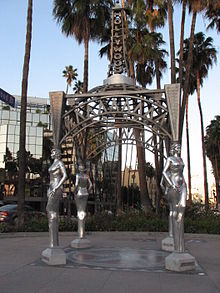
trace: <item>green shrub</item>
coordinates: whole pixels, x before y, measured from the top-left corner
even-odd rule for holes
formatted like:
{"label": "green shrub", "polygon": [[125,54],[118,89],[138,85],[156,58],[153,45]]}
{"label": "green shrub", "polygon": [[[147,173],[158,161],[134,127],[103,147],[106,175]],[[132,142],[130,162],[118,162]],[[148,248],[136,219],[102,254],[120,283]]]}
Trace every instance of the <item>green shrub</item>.
{"label": "green shrub", "polygon": [[[92,216],[86,218],[86,231],[137,231],[160,232],[168,232],[168,216],[162,217],[152,212],[147,214],[140,210],[131,210],[116,216],[108,212],[98,213]],[[185,222],[184,224],[185,232],[190,233],[197,233],[220,234],[220,216],[214,215],[211,211],[207,213],[196,207],[191,207],[186,211],[185,218]],[[47,218],[41,218],[43,219],[29,221],[18,230],[24,232],[41,232],[48,231],[48,222]],[[77,219],[73,218],[69,219],[65,218],[61,218],[59,224],[59,231],[77,231],[78,226]],[[4,223],[0,223],[0,233],[19,231],[14,227]]]}
{"label": "green shrub", "polygon": [[0,223],[0,233],[1,233],[9,232],[10,228],[9,230],[9,225],[6,223]]}
{"label": "green shrub", "polygon": [[211,213],[206,214],[198,215],[196,218],[192,219],[188,217],[185,218],[185,232],[192,233],[199,233],[216,234],[220,234],[220,216],[217,216]]}
{"label": "green shrub", "polygon": [[123,213],[117,216],[110,215],[106,213],[98,214],[91,217],[87,219],[86,224],[86,229],[89,231],[168,231],[168,219],[160,219],[159,216],[154,215],[148,216],[142,212],[130,212],[128,213]]}
{"label": "green shrub", "polygon": [[45,218],[43,218],[38,220],[34,219],[29,221],[23,224],[23,226],[18,228],[17,232],[44,232],[48,231],[48,220]]}
{"label": "green shrub", "polygon": [[63,218],[65,219],[60,219],[59,224],[59,231],[63,231],[61,232],[68,231],[77,231],[77,221],[75,219],[71,219]]}

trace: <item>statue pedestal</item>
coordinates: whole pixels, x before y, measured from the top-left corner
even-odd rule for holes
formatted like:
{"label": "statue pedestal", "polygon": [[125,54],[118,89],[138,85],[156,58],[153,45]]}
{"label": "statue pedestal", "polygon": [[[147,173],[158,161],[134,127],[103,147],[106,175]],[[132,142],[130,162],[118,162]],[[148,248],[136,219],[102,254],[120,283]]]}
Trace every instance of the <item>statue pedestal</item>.
{"label": "statue pedestal", "polygon": [[191,255],[188,253],[181,253],[173,252],[165,258],[165,266],[167,270],[179,272],[194,270],[195,268],[195,258]]}
{"label": "statue pedestal", "polygon": [[162,250],[170,252],[173,252],[174,250],[174,241],[173,237],[169,237],[169,236],[165,238],[162,240]]}
{"label": "statue pedestal", "polygon": [[62,265],[66,264],[66,255],[63,249],[59,247],[51,247],[53,248],[48,248],[43,251],[42,254],[42,261],[43,261],[49,265]]}
{"label": "statue pedestal", "polygon": [[92,247],[91,246],[91,242],[87,239],[85,238],[80,238],[73,240],[71,243],[71,247],[79,249],[88,248]]}

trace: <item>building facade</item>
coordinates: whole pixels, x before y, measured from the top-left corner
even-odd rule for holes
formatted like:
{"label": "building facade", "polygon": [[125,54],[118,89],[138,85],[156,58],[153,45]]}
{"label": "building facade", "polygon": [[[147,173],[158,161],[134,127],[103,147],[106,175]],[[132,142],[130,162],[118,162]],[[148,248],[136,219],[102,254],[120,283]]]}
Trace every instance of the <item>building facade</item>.
{"label": "building facade", "polygon": [[[48,165],[50,164],[49,157],[49,148],[51,145],[51,124],[49,112],[49,101],[43,98],[27,97],[27,104],[26,135],[27,166],[26,181],[25,199],[40,207],[42,201],[45,206],[46,197],[45,199],[46,179],[42,175],[47,172]],[[19,146],[20,118],[21,99],[19,96],[15,96],[15,107],[12,107],[1,101],[0,102],[0,179],[1,183],[4,183],[5,193],[5,202],[16,201],[17,192],[18,172]]]}

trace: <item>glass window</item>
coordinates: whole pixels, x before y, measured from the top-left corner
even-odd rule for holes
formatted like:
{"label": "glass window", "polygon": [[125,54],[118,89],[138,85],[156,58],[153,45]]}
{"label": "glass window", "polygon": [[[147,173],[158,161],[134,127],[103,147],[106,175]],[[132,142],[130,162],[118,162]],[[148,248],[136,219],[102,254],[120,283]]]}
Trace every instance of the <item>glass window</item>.
{"label": "glass window", "polygon": [[8,143],[14,143],[15,139],[14,135],[10,135],[12,134],[8,135]]}
{"label": "glass window", "polygon": [[43,134],[43,128],[41,127],[37,127],[37,136],[41,136],[42,138]]}
{"label": "glass window", "polygon": [[37,155],[41,156],[42,154],[42,146],[36,146],[36,155]]}
{"label": "glass window", "polygon": [[7,134],[7,125],[1,125],[0,128],[0,134],[5,135],[3,134]]}
{"label": "glass window", "polygon": [[19,145],[20,144],[16,143],[14,145],[14,153],[16,157],[18,150],[19,152]]}
{"label": "glass window", "polygon": [[39,116],[39,114],[33,114],[33,122],[37,123],[38,122],[40,121]]}
{"label": "glass window", "polygon": [[6,149],[6,141],[4,142],[0,142],[1,146],[0,153],[4,153],[5,155]]}
{"label": "glass window", "polygon": [[3,110],[2,113],[2,118],[5,119],[9,119],[9,117],[10,111],[6,110]]}
{"label": "glass window", "polygon": [[14,134],[15,132],[15,126],[13,125],[9,125],[8,130],[8,134]]}
{"label": "glass window", "polygon": [[29,134],[31,136],[36,136],[36,128],[34,127],[30,127]]}
{"label": "glass window", "polygon": [[2,125],[8,125],[8,120],[2,119],[2,123],[1,121]]}
{"label": "glass window", "polygon": [[15,121],[17,117],[15,116],[17,116],[16,113],[17,112],[11,111],[10,112],[10,120]]}
{"label": "glass window", "polygon": [[36,145],[42,145],[42,137],[36,137]]}
{"label": "glass window", "polygon": [[35,153],[35,145],[29,145],[31,144],[27,145],[27,151],[29,151],[33,156]]}
{"label": "glass window", "polygon": [[5,135],[0,135],[0,139],[1,149],[2,147],[2,143],[6,143],[7,136]]}
{"label": "glass window", "polygon": [[27,115],[26,121],[31,122],[32,122],[32,114],[28,112]]}
{"label": "glass window", "polygon": [[47,115],[41,115],[40,119],[43,123],[47,123],[48,122]]}
{"label": "glass window", "polygon": [[19,137],[20,136],[16,135],[14,137],[14,143],[19,143]]}

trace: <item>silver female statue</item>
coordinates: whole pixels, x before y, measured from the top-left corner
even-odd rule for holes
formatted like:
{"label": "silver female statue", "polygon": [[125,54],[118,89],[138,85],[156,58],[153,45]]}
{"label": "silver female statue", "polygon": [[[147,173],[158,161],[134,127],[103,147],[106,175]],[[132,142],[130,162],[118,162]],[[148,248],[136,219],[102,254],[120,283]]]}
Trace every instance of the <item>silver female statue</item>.
{"label": "silver female statue", "polygon": [[92,184],[89,177],[85,172],[86,171],[83,165],[79,165],[79,173],[76,174],[75,193],[75,201],[77,210],[78,226],[78,235],[81,240],[85,237],[85,225],[86,209],[89,192],[90,192],[92,188]]}
{"label": "silver female statue", "polygon": [[179,143],[173,142],[170,149],[170,155],[167,159],[166,163],[164,167],[163,174],[161,182],[161,186],[164,190],[165,187],[165,195],[168,201],[170,209],[169,216],[169,236],[174,238],[174,252],[184,252],[184,214],[186,205],[187,189],[183,174],[184,165],[183,161],[180,156],[181,149]]}
{"label": "silver female statue", "polygon": [[50,167],[48,171],[49,171],[50,178],[50,182],[47,194],[48,200],[46,208],[48,215],[49,229],[50,247],[54,247],[59,246],[58,237],[58,230],[59,208],[59,200],[62,195],[62,186],[67,177],[66,171],[63,163],[61,160],[61,154],[60,150],[56,149],[52,149],[51,153],[51,157],[54,161]]}

